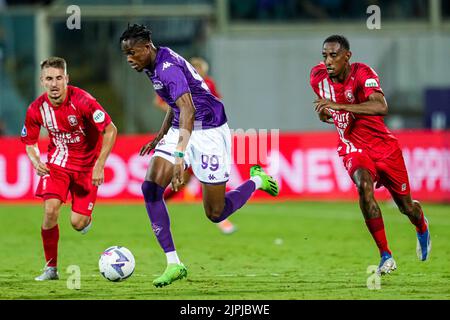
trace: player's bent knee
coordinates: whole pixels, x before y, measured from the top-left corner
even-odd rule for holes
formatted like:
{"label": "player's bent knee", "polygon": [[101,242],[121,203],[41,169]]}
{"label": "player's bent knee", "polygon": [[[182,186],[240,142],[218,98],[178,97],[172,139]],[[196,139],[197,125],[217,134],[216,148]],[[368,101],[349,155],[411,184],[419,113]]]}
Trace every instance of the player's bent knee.
{"label": "player's bent knee", "polygon": [[218,223],[222,221],[221,216],[222,216],[223,208],[222,208],[211,206],[207,207],[205,207],[205,212],[209,220],[213,222],[214,223]]}
{"label": "player's bent knee", "polygon": [[369,202],[373,197],[373,189],[372,182],[370,182],[366,180],[362,180],[357,186],[358,192],[361,199],[367,202]]}
{"label": "player's bent knee", "polygon": [[56,221],[59,215],[59,208],[56,206],[46,206],[45,209],[45,215],[47,220]]}
{"label": "player's bent knee", "polygon": [[163,197],[165,188],[162,187],[155,183],[151,181],[144,181],[142,184],[141,189],[146,203],[147,202],[154,202],[163,200]]}
{"label": "player's bent knee", "polygon": [[420,210],[420,205],[417,201],[413,200],[408,196],[402,196],[398,197],[398,195],[395,200],[396,203],[400,212],[403,214],[408,216],[413,215],[416,208]]}
{"label": "player's bent knee", "polygon": [[82,223],[78,222],[73,222],[71,223],[74,230],[75,229],[76,231],[80,231],[84,229],[85,227],[86,226]]}
{"label": "player's bent knee", "polygon": [[398,207],[401,213],[408,216],[413,215],[414,211],[414,207],[411,203],[411,205],[403,203],[402,203],[398,205]]}
{"label": "player's bent knee", "polygon": [[90,220],[90,218],[86,216],[87,217],[79,218],[72,218],[71,220],[71,224],[73,228],[77,231],[81,231],[82,230],[89,224]]}

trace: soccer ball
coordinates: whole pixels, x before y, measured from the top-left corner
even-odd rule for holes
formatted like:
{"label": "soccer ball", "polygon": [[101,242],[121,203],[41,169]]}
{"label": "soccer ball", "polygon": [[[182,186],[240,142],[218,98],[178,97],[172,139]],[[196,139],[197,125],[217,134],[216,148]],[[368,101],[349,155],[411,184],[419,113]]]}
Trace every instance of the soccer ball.
{"label": "soccer ball", "polygon": [[100,272],[107,280],[115,282],[122,281],[128,278],[133,274],[135,267],[135,260],[133,255],[130,250],[124,247],[120,246],[113,246],[106,249],[102,254],[99,260],[99,268]]}

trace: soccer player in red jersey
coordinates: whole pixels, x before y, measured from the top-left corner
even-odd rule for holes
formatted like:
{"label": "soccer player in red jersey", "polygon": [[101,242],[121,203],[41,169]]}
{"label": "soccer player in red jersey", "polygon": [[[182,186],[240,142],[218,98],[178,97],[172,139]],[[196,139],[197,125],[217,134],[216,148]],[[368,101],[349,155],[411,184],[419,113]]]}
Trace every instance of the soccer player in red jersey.
{"label": "soccer player in red jersey", "polygon": [[[98,102],[88,93],[76,87],[68,85],[67,65],[64,59],[56,57],[51,57],[41,63],[41,83],[46,92],[29,105],[27,112],[24,125],[21,135],[21,140],[26,146],[26,152],[37,173],[41,178],[36,191],[36,195],[44,199],[44,216],[41,232],[46,262],[44,272],[34,280],[41,281],[58,279],[57,266],[57,257],[59,234],[58,219],[62,203],[66,202],[69,191],[72,199],[71,223],[74,229],[84,234],[89,230],[92,224],[91,216],[96,199],[98,186],[104,182],[104,167],[108,156],[115,142],[117,131],[109,116]],[[47,162],[41,162],[38,142],[41,126],[48,130],[49,140]]]}
{"label": "soccer player in red jersey", "polygon": [[360,207],[368,228],[378,247],[381,257],[378,269],[378,274],[386,274],[396,269],[396,263],[388,246],[381,211],[374,197],[374,182],[378,188],[382,185],[387,188],[398,207],[401,213],[405,214],[416,228],[417,236],[417,255],[422,262],[428,258],[431,247],[431,243],[428,222],[418,201],[412,200],[407,172],[401,150],[396,138],[384,124],[384,117],[388,111],[388,106],[381,88],[378,76],[374,70],[365,64],[361,63],[350,63],[351,53],[349,43],[345,37],[338,35],[329,36],[324,42],[322,50],[323,62],[312,68],[310,76],[310,83],[318,98],[314,101],[315,109],[322,121],[332,123],[336,126],[339,135],[338,154],[342,158],[344,165],[358,190]]}
{"label": "soccer player in red jersey", "polygon": [[[209,67],[208,63],[204,59],[200,57],[192,57],[189,61],[203,79],[207,85],[211,93],[212,94],[219,99],[221,99],[221,95],[217,89],[214,79],[208,75]],[[223,234],[232,234],[237,230],[234,224],[228,219],[225,219],[217,224],[218,228],[220,229]],[[158,108],[167,113],[168,109],[170,108],[159,95],[155,95],[155,104]],[[184,171],[184,185],[180,190],[184,188],[187,185],[194,174],[191,167]],[[164,195],[165,200],[171,199],[176,193],[172,188],[166,188]]]}

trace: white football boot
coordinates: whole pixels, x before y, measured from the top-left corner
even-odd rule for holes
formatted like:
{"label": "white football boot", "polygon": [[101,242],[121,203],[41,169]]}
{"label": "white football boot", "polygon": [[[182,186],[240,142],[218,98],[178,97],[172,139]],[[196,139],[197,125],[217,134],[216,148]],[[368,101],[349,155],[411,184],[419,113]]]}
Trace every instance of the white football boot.
{"label": "white football boot", "polygon": [[396,270],[397,266],[396,263],[391,254],[390,254],[386,252],[382,254],[381,259],[377,272],[378,275],[383,275],[388,274],[392,271]]}
{"label": "white football boot", "polygon": [[39,276],[34,279],[37,281],[57,280],[60,278],[59,277],[56,267],[52,267],[46,266],[44,269],[43,273]]}

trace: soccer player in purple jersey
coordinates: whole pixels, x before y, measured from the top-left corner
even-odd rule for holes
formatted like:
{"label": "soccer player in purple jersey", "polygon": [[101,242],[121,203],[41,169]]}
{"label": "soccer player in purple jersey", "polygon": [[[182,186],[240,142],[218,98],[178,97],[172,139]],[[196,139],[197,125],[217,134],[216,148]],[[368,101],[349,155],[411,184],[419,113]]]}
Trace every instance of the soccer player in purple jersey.
{"label": "soccer player in purple jersey", "polygon": [[167,266],[163,274],[153,281],[154,286],[161,287],[187,276],[187,270],[178,257],[172,237],[168,212],[163,197],[164,191],[169,183],[176,192],[184,184],[183,173],[186,168],[191,167],[195,175],[202,184],[203,202],[205,213],[212,222],[217,223],[225,219],[244,205],[256,189],[260,189],[274,196],[278,195],[279,189],[277,182],[263,171],[260,166],[253,166],[250,171],[250,178],[235,190],[226,193],[226,183],[229,178],[231,163],[231,138],[223,103],[212,94],[203,79],[188,61],[167,47],[157,47],[152,43],[151,32],[146,26],[133,24],[126,29],[120,38],[121,49],[131,67],[138,72],[145,72],[151,81],[156,92],[170,107],[155,139],[143,146],[140,151],[141,156],[148,154],[154,149],[156,153],[152,156],[142,187],[146,208],[156,237],[167,258]]}

